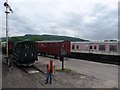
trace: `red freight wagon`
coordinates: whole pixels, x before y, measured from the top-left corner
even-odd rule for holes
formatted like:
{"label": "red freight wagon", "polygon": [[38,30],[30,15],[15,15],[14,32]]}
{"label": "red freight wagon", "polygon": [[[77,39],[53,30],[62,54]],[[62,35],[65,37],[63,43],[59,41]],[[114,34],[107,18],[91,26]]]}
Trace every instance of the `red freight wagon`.
{"label": "red freight wagon", "polygon": [[[8,53],[11,54],[12,54],[14,45],[14,42],[8,42]],[[2,46],[2,50],[5,54],[6,52],[6,42],[2,42],[1,44]]]}
{"label": "red freight wagon", "polygon": [[66,56],[69,56],[70,52],[70,41],[60,40],[56,41],[36,41],[37,43],[38,53],[41,55],[52,55],[56,58],[60,56],[62,48],[64,51],[65,49]]}

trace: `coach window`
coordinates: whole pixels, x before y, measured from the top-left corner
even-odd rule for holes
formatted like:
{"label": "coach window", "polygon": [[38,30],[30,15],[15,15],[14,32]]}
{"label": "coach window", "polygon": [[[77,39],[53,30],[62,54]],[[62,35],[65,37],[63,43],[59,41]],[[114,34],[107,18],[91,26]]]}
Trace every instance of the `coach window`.
{"label": "coach window", "polygon": [[75,47],[76,46],[72,45],[72,49],[75,49]]}
{"label": "coach window", "polygon": [[96,45],[95,47],[94,45],[94,49],[97,49]]}
{"label": "coach window", "polygon": [[99,50],[105,50],[105,45],[99,45]]}
{"label": "coach window", "polygon": [[117,51],[117,45],[110,45],[109,49],[111,50],[109,51]]}
{"label": "coach window", "polygon": [[92,46],[90,46],[90,49],[92,49]]}
{"label": "coach window", "polygon": [[77,44],[76,49],[79,49],[79,46]]}

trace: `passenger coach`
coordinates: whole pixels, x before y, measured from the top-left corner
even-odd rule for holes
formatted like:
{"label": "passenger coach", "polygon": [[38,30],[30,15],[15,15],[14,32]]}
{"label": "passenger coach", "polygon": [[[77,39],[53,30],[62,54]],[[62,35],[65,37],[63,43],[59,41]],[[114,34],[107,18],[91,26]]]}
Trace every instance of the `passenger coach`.
{"label": "passenger coach", "polygon": [[74,53],[88,53],[95,54],[110,55],[116,56],[120,55],[120,44],[116,41],[100,41],[102,42],[98,41],[100,42],[96,41],[98,42],[71,42],[71,52]]}

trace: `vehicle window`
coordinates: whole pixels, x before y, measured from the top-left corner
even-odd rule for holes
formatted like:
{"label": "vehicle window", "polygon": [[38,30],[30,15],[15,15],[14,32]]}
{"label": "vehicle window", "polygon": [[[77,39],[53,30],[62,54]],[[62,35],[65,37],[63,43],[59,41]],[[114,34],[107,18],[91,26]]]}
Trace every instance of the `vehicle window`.
{"label": "vehicle window", "polygon": [[90,46],[90,49],[92,49],[92,46]]}
{"label": "vehicle window", "polygon": [[97,49],[97,46],[94,46],[94,49]]}
{"label": "vehicle window", "polygon": [[77,44],[76,49],[79,49],[79,46]]}
{"label": "vehicle window", "polygon": [[99,50],[105,50],[105,45],[99,45]]}
{"label": "vehicle window", "polygon": [[35,44],[31,44],[22,43],[18,44],[17,44],[16,48],[22,48],[20,49],[30,48],[34,48],[35,46]]}
{"label": "vehicle window", "polygon": [[30,48],[30,45],[25,44],[25,46],[24,44],[25,48]]}
{"label": "vehicle window", "polygon": [[109,48],[110,51],[117,51],[117,45],[110,45]]}
{"label": "vehicle window", "polygon": [[75,49],[75,47],[76,46],[72,45],[72,49]]}
{"label": "vehicle window", "polygon": [[34,48],[36,46],[33,44],[25,44],[25,46],[24,44],[25,48]]}

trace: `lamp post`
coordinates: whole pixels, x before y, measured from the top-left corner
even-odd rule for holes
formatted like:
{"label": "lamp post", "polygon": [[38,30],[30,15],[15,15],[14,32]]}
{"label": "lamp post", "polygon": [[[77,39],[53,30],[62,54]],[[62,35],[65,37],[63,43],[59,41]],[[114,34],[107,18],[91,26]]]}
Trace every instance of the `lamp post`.
{"label": "lamp post", "polygon": [[4,5],[6,8],[5,15],[6,13],[6,58],[8,61],[8,15],[11,11],[12,14],[13,12],[9,4],[8,5],[8,0],[6,0],[6,3],[5,1]]}

